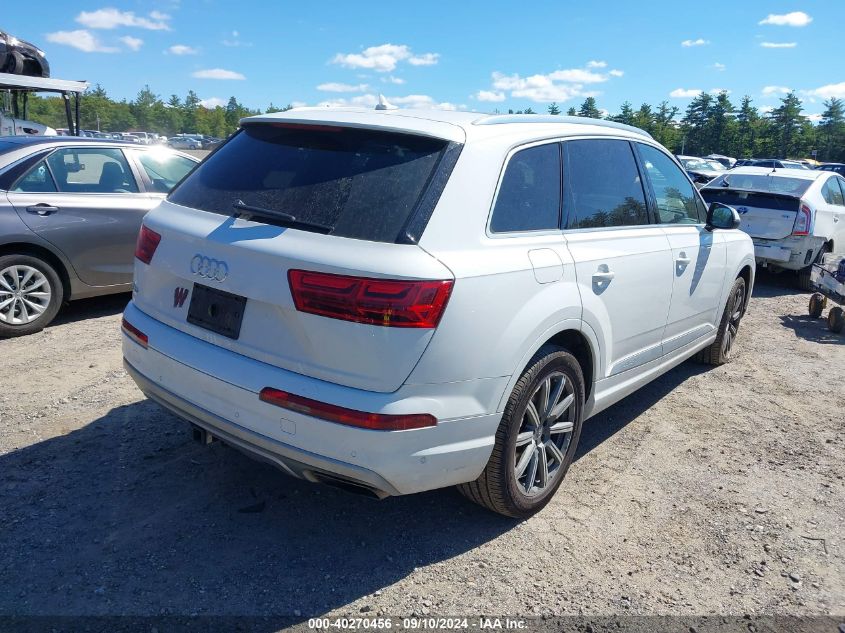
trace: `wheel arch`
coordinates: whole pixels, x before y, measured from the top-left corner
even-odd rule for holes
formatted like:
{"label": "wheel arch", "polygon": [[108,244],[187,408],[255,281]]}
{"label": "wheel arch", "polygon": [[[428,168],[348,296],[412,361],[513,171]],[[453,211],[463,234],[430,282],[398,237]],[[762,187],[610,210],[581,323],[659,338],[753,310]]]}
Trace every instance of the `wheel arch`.
{"label": "wheel arch", "polygon": [[743,316],[747,309],[753,286],[754,278],[754,270],[750,264],[745,264],[741,269],[737,275],[736,278],[742,277],[745,281],[746,285],[745,295],[743,309]]}
{"label": "wheel arch", "polygon": [[58,275],[61,281],[63,290],[63,301],[67,301],[71,298],[72,288],[69,272],[67,267],[60,257],[49,249],[39,245],[26,242],[10,242],[12,243],[0,244],[0,256],[16,254],[21,255],[26,255],[38,258],[43,260],[52,266]]}
{"label": "wheel arch", "polygon": [[585,324],[573,320],[569,320],[545,331],[529,346],[521,358],[502,396],[498,410],[502,410],[519,378],[527,367],[531,359],[538,350],[545,345],[550,344],[564,348],[573,354],[581,367],[584,378],[585,388],[585,402],[589,402],[596,377],[599,373],[599,369],[596,364],[599,357],[598,342],[592,330]]}

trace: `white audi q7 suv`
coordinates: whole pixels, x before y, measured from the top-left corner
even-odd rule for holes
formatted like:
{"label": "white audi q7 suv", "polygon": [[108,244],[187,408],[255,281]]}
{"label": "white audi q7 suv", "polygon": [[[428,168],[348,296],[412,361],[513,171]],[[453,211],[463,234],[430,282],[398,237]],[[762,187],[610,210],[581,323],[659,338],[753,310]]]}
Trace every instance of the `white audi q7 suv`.
{"label": "white audi q7 suv", "polygon": [[733,209],[717,202],[708,209],[678,162],[646,133],[628,126],[581,118],[403,110],[299,109],[242,120],[242,129],[177,186],[165,202],[146,216],[138,241],[133,298],[123,317],[125,367],[146,395],[194,425],[198,437],[219,439],[297,476],[383,497],[455,485],[469,498],[501,514],[523,518],[542,508],[560,485],[576,450],[583,422],[692,355],[715,365],[729,360],[754,281],[754,250]]}

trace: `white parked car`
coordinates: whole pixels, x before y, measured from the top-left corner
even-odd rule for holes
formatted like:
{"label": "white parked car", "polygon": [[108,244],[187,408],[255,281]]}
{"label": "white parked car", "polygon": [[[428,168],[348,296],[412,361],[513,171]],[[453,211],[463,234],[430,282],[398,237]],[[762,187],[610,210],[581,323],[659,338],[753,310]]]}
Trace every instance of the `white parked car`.
{"label": "white parked car", "polygon": [[753,247],[734,210],[719,204],[708,209],[677,161],[643,131],[603,121],[551,116],[504,116],[405,110],[303,109],[242,120],[242,129],[187,178],[145,220],[138,243],[134,293],[123,320],[125,365],[144,393],[209,434],[300,477],[384,497],[455,485],[474,501],[502,514],[524,517],[543,507],[558,487],[575,454],[583,422],[694,354],[713,364],[728,361],[754,280]]}
{"label": "white parked car", "polygon": [[714,180],[701,191],[706,201],[733,205],[741,215],[741,228],[753,238],[757,263],[774,271],[797,271],[799,285],[806,290],[811,290],[810,274],[813,263],[820,262],[825,253],[845,254],[845,178],[835,172],[801,169],[773,169],[765,167],[739,167]]}

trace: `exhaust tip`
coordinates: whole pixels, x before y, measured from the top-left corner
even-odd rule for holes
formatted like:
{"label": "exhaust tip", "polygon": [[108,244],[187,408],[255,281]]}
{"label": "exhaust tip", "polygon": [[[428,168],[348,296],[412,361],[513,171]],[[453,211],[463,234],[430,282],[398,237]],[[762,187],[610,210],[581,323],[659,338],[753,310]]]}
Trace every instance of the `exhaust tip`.
{"label": "exhaust tip", "polygon": [[342,490],[349,493],[376,499],[381,500],[389,495],[366,484],[347,479],[326,473],[321,472],[309,471],[310,479],[317,482]]}

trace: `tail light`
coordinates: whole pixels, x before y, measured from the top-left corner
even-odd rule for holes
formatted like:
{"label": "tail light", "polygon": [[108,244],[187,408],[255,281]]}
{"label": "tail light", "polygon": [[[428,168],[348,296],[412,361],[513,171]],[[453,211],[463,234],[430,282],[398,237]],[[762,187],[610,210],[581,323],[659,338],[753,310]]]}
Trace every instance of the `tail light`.
{"label": "tail light", "polygon": [[146,349],[148,346],[148,336],[142,332],[137,328],[127,321],[125,317],[122,318],[121,329],[128,337]]}
{"label": "tail light", "polygon": [[150,229],[146,226],[142,224],[136,243],[135,257],[144,263],[149,264],[161,240],[161,235]]}
{"label": "tail light", "polygon": [[417,414],[399,415],[367,413],[321,402],[275,389],[267,386],[258,394],[261,401],[306,415],[345,425],[373,430],[392,431],[409,430],[437,426],[437,419],[429,414]]}
{"label": "tail light", "polygon": [[448,302],[454,282],[450,280],[434,281],[414,281],[375,279],[295,270],[289,270],[288,277],[294,303],[298,311],[354,322],[391,327],[418,328],[436,328]]}
{"label": "tail light", "polygon": [[794,224],[793,235],[803,236],[804,235],[808,235],[811,229],[812,221],[812,210],[806,205],[802,204],[798,213]]}

